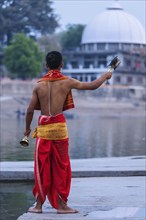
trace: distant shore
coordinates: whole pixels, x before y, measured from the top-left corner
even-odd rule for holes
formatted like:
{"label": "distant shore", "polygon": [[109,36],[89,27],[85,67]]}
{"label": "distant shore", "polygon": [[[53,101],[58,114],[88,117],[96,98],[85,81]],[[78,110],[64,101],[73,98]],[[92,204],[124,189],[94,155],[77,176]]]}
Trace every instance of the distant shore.
{"label": "distant shore", "polygon": [[[113,86],[109,85],[109,86],[103,84],[99,89],[92,91],[81,91],[73,90],[73,94],[75,106],[75,109],[66,112],[66,114],[84,114],[88,113],[93,114],[97,114],[102,117],[121,117],[125,116],[140,117],[145,117],[145,110],[146,91],[144,87],[133,86]],[[1,81],[0,87],[1,91],[0,101],[1,107],[1,117],[15,117],[19,113],[24,116],[27,107],[31,96],[32,90],[36,80],[22,81],[24,80],[11,80],[6,78]]]}
{"label": "distant shore", "polygon": [[[132,117],[146,117],[145,106],[146,108],[145,103],[144,101],[136,100],[129,100],[123,101],[120,100],[118,101],[111,98],[104,100],[97,97],[94,97],[89,95],[85,96],[85,95],[76,94],[74,97],[75,108],[65,112],[67,114],[84,114],[88,113],[92,114],[96,114],[102,117],[123,117],[127,116]],[[20,111],[23,115],[26,111],[26,109],[29,102],[30,97],[26,96],[21,97],[17,97],[13,95],[12,96],[8,95],[10,96],[2,96],[0,101],[1,105],[1,117],[16,117],[17,112]]]}

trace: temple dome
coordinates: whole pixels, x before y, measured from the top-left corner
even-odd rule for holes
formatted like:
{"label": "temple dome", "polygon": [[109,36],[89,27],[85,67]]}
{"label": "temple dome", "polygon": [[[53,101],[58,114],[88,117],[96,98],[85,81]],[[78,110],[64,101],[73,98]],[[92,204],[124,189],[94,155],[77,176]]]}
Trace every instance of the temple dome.
{"label": "temple dome", "polygon": [[85,28],[83,32],[81,43],[83,44],[94,43],[121,43],[140,44],[146,44],[146,39],[145,31],[142,25],[137,18],[130,14],[125,12],[118,2],[116,2],[110,7],[109,7],[103,12],[97,15]]}

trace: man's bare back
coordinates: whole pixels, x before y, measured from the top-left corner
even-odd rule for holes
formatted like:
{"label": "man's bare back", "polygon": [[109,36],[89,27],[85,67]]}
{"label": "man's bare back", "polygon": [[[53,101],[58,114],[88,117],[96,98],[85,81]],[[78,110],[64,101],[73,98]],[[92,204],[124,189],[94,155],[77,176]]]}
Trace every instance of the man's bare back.
{"label": "man's bare back", "polygon": [[62,80],[50,82],[47,81],[39,82],[36,88],[36,91],[40,105],[42,115],[51,115],[53,116],[62,112],[64,103],[68,94],[70,90],[69,84],[69,79],[65,79],[63,80]]}

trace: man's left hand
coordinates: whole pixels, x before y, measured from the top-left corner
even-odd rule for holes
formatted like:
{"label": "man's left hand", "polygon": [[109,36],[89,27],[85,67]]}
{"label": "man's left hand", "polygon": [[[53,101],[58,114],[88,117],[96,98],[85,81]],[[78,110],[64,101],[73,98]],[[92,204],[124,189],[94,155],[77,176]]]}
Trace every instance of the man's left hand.
{"label": "man's left hand", "polygon": [[24,133],[25,136],[29,136],[31,132],[31,131],[30,127],[29,129],[26,129]]}

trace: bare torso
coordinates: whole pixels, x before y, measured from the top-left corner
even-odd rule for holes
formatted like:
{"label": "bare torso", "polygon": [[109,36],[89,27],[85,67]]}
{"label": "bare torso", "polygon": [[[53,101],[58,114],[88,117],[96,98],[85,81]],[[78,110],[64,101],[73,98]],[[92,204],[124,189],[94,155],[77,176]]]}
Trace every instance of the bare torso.
{"label": "bare torso", "polygon": [[70,89],[68,85],[69,81],[68,79],[64,79],[64,80],[55,81],[53,82],[43,81],[38,83],[37,88],[37,94],[39,102],[40,102],[41,112],[42,115],[53,115],[53,116],[62,112],[64,103],[66,99],[68,92],[69,94]]}
{"label": "bare torso", "polygon": [[25,137],[29,135],[31,130],[30,127],[31,122],[32,122],[34,110],[41,110],[41,114],[44,115],[51,115],[53,116],[62,113],[63,109],[64,103],[70,90],[74,89],[83,90],[92,90],[96,89],[102,85],[106,80],[111,78],[112,74],[111,72],[108,72],[104,74],[99,78],[91,82],[81,82],[72,78],[69,78],[57,81],[52,82],[42,81],[36,84],[35,88],[33,89],[32,96],[30,103],[27,109],[26,118],[26,130],[24,133]]}

